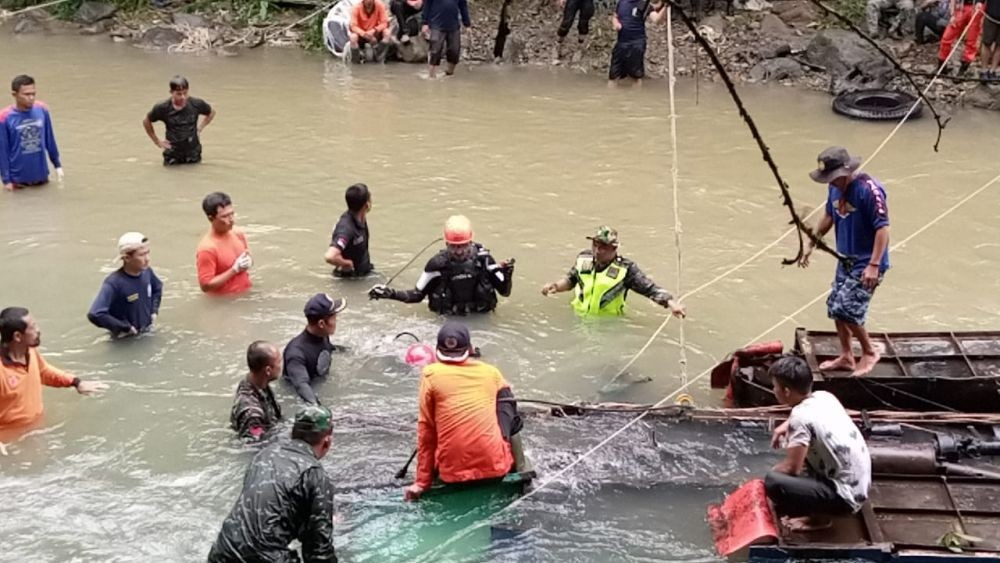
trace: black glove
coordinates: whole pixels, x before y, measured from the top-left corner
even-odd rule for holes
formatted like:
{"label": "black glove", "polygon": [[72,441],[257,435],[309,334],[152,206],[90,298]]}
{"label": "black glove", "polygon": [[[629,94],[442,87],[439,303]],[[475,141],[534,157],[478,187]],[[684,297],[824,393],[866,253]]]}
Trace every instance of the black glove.
{"label": "black glove", "polygon": [[375,300],[387,298],[392,299],[396,299],[396,292],[394,289],[382,284],[378,284],[371,288],[368,293],[369,298]]}

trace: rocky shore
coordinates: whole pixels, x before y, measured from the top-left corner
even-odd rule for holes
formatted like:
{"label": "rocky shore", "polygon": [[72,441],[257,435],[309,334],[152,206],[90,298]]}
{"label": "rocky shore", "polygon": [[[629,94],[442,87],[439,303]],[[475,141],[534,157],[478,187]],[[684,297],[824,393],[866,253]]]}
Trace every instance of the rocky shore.
{"label": "rocky shore", "polygon": [[[698,22],[699,31],[711,42],[731,77],[738,83],[769,82],[838,94],[845,91],[868,88],[884,88],[912,92],[912,88],[891,63],[852,31],[831,27],[809,0],[779,0],[772,6],[760,0],[748,0],[754,9],[736,9],[728,16],[722,4]],[[112,40],[131,43],[137,47],[183,53],[206,53],[235,56],[240,50],[264,44],[283,46],[314,45],[322,12],[306,24],[292,25],[318,7],[311,4],[275,13],[264,23],[244,26],[234,14],[224,9],[192,14],[177,8],[150,9],[128,14],[120,13],[112,4],[85,0],[68,20],[60,20],[40,9],[4,19],[6,33],[56,33],[105,34]],[[567,51],[561,59],[556,57],[554,32],[562,13],[553,0],[528,0],[510,3],[508,23],[511,29],[501,61],[494,61],[493,51],[500,15],[500,0],[472,1],[473,28],[464,35],[465,59],[470,62],[508,64],[555,65],[604,77],[615,35],[610,24],[611,5],[598,0],[597,14],[592,21],[590,39],[582,49],[577,45],[575,29],[567,39]],[[942,106],[967,106],[1000,111],[1000,84],[985,85],[970,79],[958,82],[944,77],[933,86],[927,95]],[[679,76],[698,76],[700,80],[716,81],[720,78],[681,21],[674,22],[676,68]],[[935,69],[937,45],[918,45],[908,40],[887,40],[881,43],[908,71],[931,74]],[[665,26],[650,27],[646,73],[657,78],[667,74],[667,36]],[[918,78],[918,84],[925,85],[930,78]]]}

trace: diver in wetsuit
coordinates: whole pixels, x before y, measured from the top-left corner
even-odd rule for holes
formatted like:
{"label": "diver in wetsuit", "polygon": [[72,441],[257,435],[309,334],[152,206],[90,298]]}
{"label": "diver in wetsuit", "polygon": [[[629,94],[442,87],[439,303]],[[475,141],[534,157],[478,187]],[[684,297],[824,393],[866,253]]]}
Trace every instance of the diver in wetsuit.
{"label": "diver in wetsuit", "polygon": [[462,315],[472,312],[481,313],[493,311],[497,304],[497,293],[506,297],[511,294],[514,259],[497,263],[487,250],[474,241],[471,224],[466,217],[460,215],[449,218],[445,225],[444,236],[446,247],[429,260],[414,289],[402,290],[391,288],[384,284],[375,285],[368,293],[371,299],[392,299],[406,303],[418,303],[429,297],[429,309],[440,314]]}

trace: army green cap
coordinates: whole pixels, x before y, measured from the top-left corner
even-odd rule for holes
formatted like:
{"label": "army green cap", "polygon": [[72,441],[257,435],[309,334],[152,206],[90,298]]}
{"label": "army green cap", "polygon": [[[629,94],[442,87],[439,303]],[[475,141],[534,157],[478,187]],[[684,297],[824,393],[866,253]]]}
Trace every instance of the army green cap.
{"label": "army green cap", "polygon": [[322,432],[332,429],[332,413],[327,407],[319,405],[307,405],[297,412],[294,422],[294,428],[306,431],[313,431]]}
{"label": "army green cap", "polygon": [[593,236],[588,236],[587,239],[596,241],[605,244],[616,246],[618,245],[618,235],[617,231],[608,226],[605,225],[597,228]]}

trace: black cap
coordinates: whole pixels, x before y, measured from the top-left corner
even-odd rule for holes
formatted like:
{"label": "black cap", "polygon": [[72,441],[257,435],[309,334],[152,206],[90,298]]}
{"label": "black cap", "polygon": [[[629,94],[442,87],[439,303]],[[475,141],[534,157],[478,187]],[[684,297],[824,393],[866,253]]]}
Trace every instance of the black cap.
{"label": "black cap", "polygon": [[436,356],[439,361],[456,363],[464,361],[469,357],[471,345],[471,339],[470,334],[466,326],[461,323],[454,321],[449,321],[440,329],[438,334]]}
{"label": "black cap", "polygon": [[346,299],[334,299],[324,293],[319,293],[310,298],[304,309],[305,316],[309,319],[322,319],[338,313],[344,310],[347,306]]}

